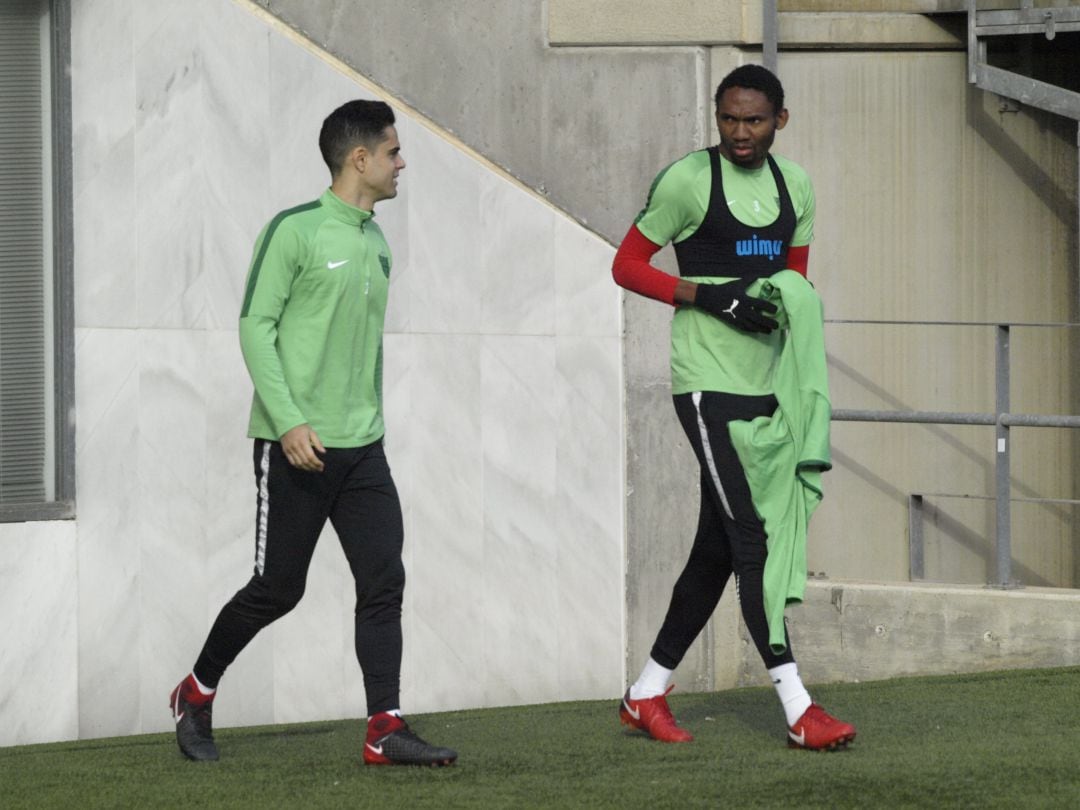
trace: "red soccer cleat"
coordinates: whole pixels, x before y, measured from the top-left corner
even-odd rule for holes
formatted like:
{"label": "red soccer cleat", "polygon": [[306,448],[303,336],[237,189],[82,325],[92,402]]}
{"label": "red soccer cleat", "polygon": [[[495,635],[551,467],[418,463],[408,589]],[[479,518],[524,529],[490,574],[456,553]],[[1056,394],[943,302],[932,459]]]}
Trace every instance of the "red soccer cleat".
{"label": "red soccer cleat", "polygon": [[646,731],[651,737],[659,741],[672,743],[693,741],[693,735],[678,726],[666,701],[666,695],[672,691],[673,686],[659,696],[638,700],[632,700],[628,689],[620,705],[619,713],[621,724]]}
{"label": "red soccer cleat", "polygon": [[788,732],[788,745],[792,748],[803,748],[813,750],[834,750],[845,747],[856,737],[856,728],[831,716],[818,704],[813,703]]}

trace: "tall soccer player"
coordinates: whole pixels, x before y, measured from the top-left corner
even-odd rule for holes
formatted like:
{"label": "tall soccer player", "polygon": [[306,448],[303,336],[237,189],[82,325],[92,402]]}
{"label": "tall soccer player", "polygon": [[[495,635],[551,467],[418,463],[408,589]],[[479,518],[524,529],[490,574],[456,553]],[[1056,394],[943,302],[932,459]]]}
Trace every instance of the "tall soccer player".
{"label": "tall soccer player", "polygon": [[[665,742],[690,742],[693,736],[677,724],[666,701],[671,675],[712,614],[731,575],[735,577],[743,619],[781,700],[791,746],[827,750],[849,744],[856,728],[829,715],[811,699],[800,678],[782,617],[785,604],[801,597],[805,576],[805,522],[821,494],[814,478],[829,467],[828,432],[829,416],[820,302],[806,278],[816,203],[807,172],[791,161],[769,153],[776,134],[789,121],[781,83],[768,69],[748,64],[725,76],[714,95],[720,145],[691,153],[665,169],[654,181],[645,207],[621,243],[613,264],[614,279],[624,288],[677,307],[672,326],[672,388],[674,407],[700,465],[701,498],[699,522],[689,559],[674,586],[669,608],[639,678],[629,687],[619,708],[621,721]],[[666,243],[673,242],[680,273],[678,279],[650,265],[651,257]],[[756,453],[755,430],[768,434],[768,452]],[[799,368],[799,380],[791,380],[791,369]]]}
{"label": "tall soccer player", "polygon": [[180,751],[193,760],[218,760],[210,713],[219,683],[230,664],[259,631],[294,608],[301,598],[315,545],[328,519],[336,532],[356,583],[355,648],[365,687],[369,722],[362,756],[366,764],[449,765],[457,759],[456,751],[428,744],[411,731],[401,715],[399,694],[402,647],[401,613],[405,574],[402,561],[403,523],[398,496],[383,449],[382,375],[383,331],[392,255],[374,216],[374,204],[396,196],[399,173],[405,168],[392,109],[383,102],[356,100],[335,109],[323,122],[318,145],[331,174],[331,186],[316,200],[277,214],[257,238],[239,321],[240,344],[255,390],[249,421],[257,493],[256,546],[253,577],[220,611],[190,674],[173,691],[170,699]]}

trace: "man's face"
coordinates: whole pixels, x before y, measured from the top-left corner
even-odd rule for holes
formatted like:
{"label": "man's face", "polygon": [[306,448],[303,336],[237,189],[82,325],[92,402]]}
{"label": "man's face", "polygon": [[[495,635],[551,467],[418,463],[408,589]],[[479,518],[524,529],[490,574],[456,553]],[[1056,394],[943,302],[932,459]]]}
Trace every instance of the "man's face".
{"label": "man's face", "polygon": [[373,203],[380,200],[392,198],[397,195],[397,177],[399,172],[405,168],[405,162],[401,156],[401,149],[395,127],[389,125],[384,132],[384,138],[375,146],[365,151],[361,174],[362,182]]}
{"label": "man's face", "polygon": [[775,137],[775,132],[786,125],[788,114],[786,109],[775,112],[772,104],[762,91],[736,87],[731,87],[724,92],[717,110],[716,118],[721,140],[719,148],[721,154],[733,163],[744,168],[754,169],[762,166]]}

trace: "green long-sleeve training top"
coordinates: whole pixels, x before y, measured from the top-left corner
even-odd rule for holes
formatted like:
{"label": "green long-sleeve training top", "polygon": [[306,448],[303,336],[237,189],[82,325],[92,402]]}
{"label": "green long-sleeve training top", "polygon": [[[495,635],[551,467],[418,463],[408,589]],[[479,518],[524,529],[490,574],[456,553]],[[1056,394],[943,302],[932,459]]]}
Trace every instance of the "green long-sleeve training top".
{"label": "green long-sleeve training top", "polygon": [[256,242],[239,323],[240,346],[255,389],[249,423],[249,437],[276,440],[293,427],[308,423],[326,447],[361,447],[380,439],[384,432],[381,385],[383,333],[391,264],[390,249],[371,212],[348,205],[327,188],[318,200],[279,213],[263,230]]}

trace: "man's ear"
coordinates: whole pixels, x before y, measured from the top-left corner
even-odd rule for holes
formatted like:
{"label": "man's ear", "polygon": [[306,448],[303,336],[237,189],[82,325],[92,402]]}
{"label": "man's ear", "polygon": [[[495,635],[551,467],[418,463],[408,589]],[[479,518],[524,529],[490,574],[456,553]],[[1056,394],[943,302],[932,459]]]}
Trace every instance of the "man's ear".
{"label": "man's ear", "polygon": [[782,108],[776,117],[776,130],[783,129],[787,124],[789,115],[787,108]]}
{"label": "man's ear", "polygon": [[366,167],[367,162],[371,156],[369,151],[364,145],[358,145],[349,152],[348,161],[359,173],[363,173]]}

